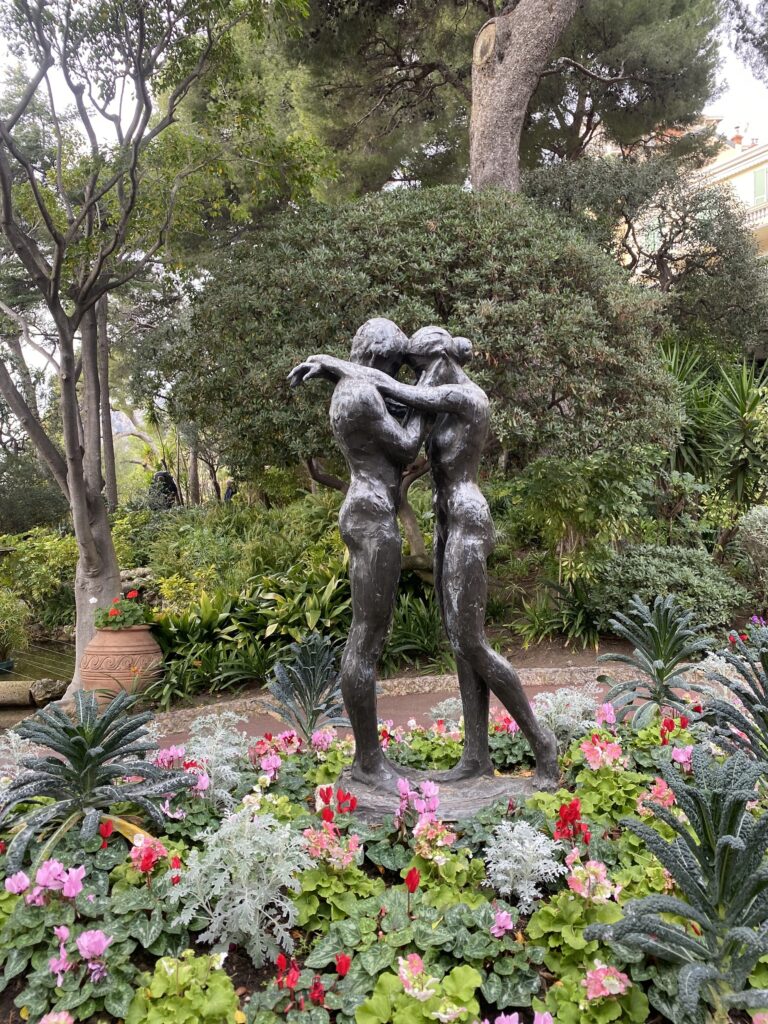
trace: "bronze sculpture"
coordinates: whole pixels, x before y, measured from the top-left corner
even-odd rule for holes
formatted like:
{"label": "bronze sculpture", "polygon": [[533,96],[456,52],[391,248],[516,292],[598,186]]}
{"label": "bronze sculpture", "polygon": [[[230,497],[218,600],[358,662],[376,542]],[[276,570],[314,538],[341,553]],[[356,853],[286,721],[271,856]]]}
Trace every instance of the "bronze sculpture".
{"label": "bronze sculpture", "polygon": [[[366,366],[324,355],[313,355],[293,370],[290,379],[293,384],[319,376],[336,382],[338,387],[375,389],[380,395],[399,402],[423,418],[409,424],[409,440],[420,447],[421,437],[430,426],[427,445],[434,483],[435,537],[435,585],[445,628],[456,657],[465,724],[465,746],[460,763],[442,778],[446,781],[475,778],[494,774],[488,750],[489,691],[494,693],[522,728],[536,756],[538,785],[553,785],[558,775],[556,737],[536,720],[514,668],[489,645],[484,630],[487,584],[486,562],[495,538],[489,507],[476,482],[490,421],[488,396],[466,374],[461,366],[472,356],[471,343],[438,327],[425,327],[403,342],[402,358],[419,376],[416,384],[406,384],[371,364]],[[394,765],[387,760],[386,779],[366,778],[372,784],[390,786]],[[342,408],[333,417],[334,434],[340,437]],[[371,727],[368,722],[364,740],[367,751]],[[388,532],[388,548],[394,557],[395,546]],[[397,550],[399,560],[400,543],[398,531]],[[376,571],[369,561],[368,573]],[[431,425],[423,417],[432,417]]]}

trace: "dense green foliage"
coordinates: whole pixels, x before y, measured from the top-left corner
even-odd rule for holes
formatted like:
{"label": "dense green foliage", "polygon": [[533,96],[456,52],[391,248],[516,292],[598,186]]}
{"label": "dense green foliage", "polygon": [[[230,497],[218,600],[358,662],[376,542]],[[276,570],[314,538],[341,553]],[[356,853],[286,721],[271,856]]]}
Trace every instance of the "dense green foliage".
{"label": "dense green foliage", "polygon": [[512,465],[522,466],[543,453],[592,452],[609,443],[616,456],[639,444],[669,444],[678,422],[674,386],[656,357],[652,338],[662,329],[655,303],[647,292],[630,286],[621,270],[573,229],[523,199],[489,191],[477,196],[457,188],[399,191],[364,199],[333,211],[315,206],[281,214],[253,239],[242,240],[210,266],[211,277],[193,297],[188,319],[168,333],[154,356],[171,380],[174,405],[214,434],[229,465],[248,476],[266,461],[287,463],[332,451],[323,402],[314,387],[290,395],[284,376],[310,350],[345,354],[351,334],[371,315],[390,316],[408,333],[424,323],[439,323],[474,340],[477,354],[471,372],[492,398],[496,445],[511,452]]}

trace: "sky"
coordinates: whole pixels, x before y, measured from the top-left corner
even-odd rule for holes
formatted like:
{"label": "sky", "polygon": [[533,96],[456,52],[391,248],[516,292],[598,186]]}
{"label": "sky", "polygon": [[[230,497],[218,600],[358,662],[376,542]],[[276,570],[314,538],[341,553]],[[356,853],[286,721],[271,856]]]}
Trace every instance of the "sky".
{"label": "sky", "polygon": [[705,108],[705,113],[722,118],[719,128],[722,133],[730,138],[738,127],[748,142],[755,138],[760,143],[768,143],[768,87],[756,79],[750,71],[724,42],[721,46],[722,64],[719,75],[719,83],[722,88],[722,94]]}

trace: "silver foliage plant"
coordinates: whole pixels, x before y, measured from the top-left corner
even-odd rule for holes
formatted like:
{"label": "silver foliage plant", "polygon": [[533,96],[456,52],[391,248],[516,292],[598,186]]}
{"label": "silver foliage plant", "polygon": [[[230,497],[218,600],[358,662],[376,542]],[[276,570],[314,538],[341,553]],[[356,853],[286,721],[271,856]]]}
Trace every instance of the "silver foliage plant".
{"label": "silver foliage plant", "polygon": [[226,817],[218,828],[208,830],[203,836],[204,848],[192,850],[180,883],[171,890],[170,897],[180,908],[177,922],[187,925],[197,917],[205,920],[208,926],[199,938],[206,943],[236,944],[245,949],[256,967],[262,966],[267,959],[274,961],[280,949],[290,951],[294,947],[290,932],[298,914],[290,894],[299,890],[299,874],[313,863],[304,848],[302,836],[288,825],[280,823],[271,815],[254,815],[246,809]]}
{"label": "silver foliage plant", "polygon": [[434,722],[443,721],[448,728],[458,727],[463,716],[463,711],[461,699],[453,697],[444,699],[430,709],[430,716]]}
{"label": "silver foliage plant", "polygon": [[236,804],[233,795],[240,784],[243,772],[249,767],[248,756],[249,736],[237,726],[247,721],[247,717],[230,711],[200,716],[192,722],[188,739],[185,746],[187,756],[203,763],[210,780],[210,785],[203,795],[219,810],[229,810]]}
{"label": "silver foliage plant", "polygon": [[551,840],[528,823],[523,822],[502,822],[494,830],[493,835],[486,845],[485,856],[487,879],[485,884],[490,885],[502,896],[513,895],[517,897],[520,913],[528,913],[542,896],[540,884],[553,882],[568,870],[556,857],[563,847],[559,842]]}
{"label": "silver foliage plant", "polygon": [[561,752],[567,748],[573,740],[594,728],[597,705],[598,687],[594,681],[580,688],[566,687],[553,692],[544,692],[533,697],[532,705],[537,718],[554,732]]}

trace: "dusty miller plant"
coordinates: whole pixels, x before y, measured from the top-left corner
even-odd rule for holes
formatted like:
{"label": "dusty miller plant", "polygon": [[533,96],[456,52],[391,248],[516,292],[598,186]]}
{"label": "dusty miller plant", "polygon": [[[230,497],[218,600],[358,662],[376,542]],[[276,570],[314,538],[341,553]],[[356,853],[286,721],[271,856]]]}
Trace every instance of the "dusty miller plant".
{"label": "dusty miller plant", "polygon": [[538,885],[554,881],[566,872],[565,866],[557,861],[556,856],[562,848],[560,843],[550,839],[528,823],[522,822],[502,822],[496,828],[486,847],[485,858],[487,881],[500,895],[514,894],[518,898],[519,908],[522,913],[528,913],[543,894]]}
{"label": "dusty miller plant", "polygon": [[573,739],[594,728],[598,692],[596,684],[592,682],[581,688],[563,688],[553,692],[545,692],[535,696],[532,703],[537,718],[554,732],[561,752],[569,746]]}
{"label": "dusty miller plant", "polygon": [[236,944],[244,947],[256,967],[276,958],[280,949],[290,951],[293,946],[291,930],[298,914],[289,892],[298,892],[300,872],[312,865],[300,834],[268,815],[254,815],[246,809],[226,817],[219,827],[203,834],[204,846],[191,852],[180,882],[169,895],[180,908],[178,922],[187,925],[196,918],[203,918],[208,926],[199,938],[206,943]]}
{"label": "dusty miller plant", "polygon": [[768,991],[749,988],[747,979],[760,958],[768,955],[768,813],[757,819],[747,810],[766,767],[738,753],[719,765],[700,744],[692,753],[692,780],[688,783],[670,763],[660,769],[685,816],[683,820],[662,805],[647,804],[675,834],[669,842],[646,823],[629,818],[621,823],[637,834],[672,876],[680,896],[654,895],[626,903],[623,918],[615,924],[590,926],[584,933],[587,939],[600,939],[670,964],[677,977],[677,994],[673,1001],[653,984],[649,993],[652,1004],[676,1024],[702,1024],[706,1021],[728,1022],[730,1007],[764,1008],[768,1003]]}
{"label": "dusty miller plant", "polygon": [[246,716],[227,711],[219,713],[200,716],[192,722],[185,750],[189,756],[203,763],[210,780],[210,785],[203,795],[219,810],[233,808],[235,801],[233,795],[240,784],[243,773],[249,766],[248,757],[249,738],[245,732],[236,727],[247,720]]}
{"label": "dusty miller plant", "polygon": [[452,697],[444,699],[430,709],[430,716],[434,722],[444,721],[447,727],[458,727],[461,721],[463,714],[462,702],[459,698]]}

